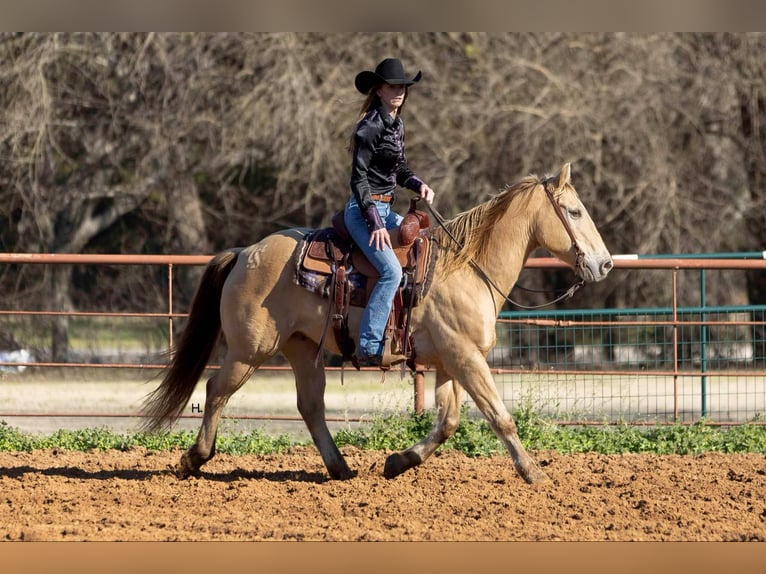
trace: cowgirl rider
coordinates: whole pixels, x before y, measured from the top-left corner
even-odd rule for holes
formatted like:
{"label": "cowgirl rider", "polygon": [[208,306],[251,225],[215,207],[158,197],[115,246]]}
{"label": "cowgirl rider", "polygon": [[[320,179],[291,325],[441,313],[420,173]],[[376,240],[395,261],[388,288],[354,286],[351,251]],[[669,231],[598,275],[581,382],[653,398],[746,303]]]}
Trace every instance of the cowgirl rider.
{"label": "cowgirl rider", "polygon": [[420,71],[411,79],[406,75],[399,59],[387,58],[378,64],[374,71],[362,71],[355,77],[355,86],[366,98],[353,134],[350,148],[353,152],[350,183],[352,193],[344,209],[345,223],[354,241],[377,270],[380,276],[362,316],[357,349],[353,361],[356,367],[381,365],[385,327],[394,297],[402,279],[402,269],[393,251],[388,230],[399,226],[403,217],[390,209],[397,185],[410,189],[430,204],[434,196],[433,190],[413,173],[407,164],[404,152],[404,126],[401,113],[410,86],[418,82],[422,76]]}

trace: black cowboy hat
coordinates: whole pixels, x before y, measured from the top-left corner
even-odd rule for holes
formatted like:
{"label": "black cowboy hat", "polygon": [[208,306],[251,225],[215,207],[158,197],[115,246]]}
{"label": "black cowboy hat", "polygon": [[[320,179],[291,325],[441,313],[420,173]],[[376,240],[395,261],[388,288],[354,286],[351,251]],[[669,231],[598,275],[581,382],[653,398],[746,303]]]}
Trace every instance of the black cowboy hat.
{"label": "black cowboy hat", "polygon": [[412,79],[408,79],[404,71],[401,61],[396,58],[387,58],[380,62],[374,71],[363,71],[358,74],[355,79],[355,85],[358,91],[366,95],[372,87],[378,84],[386,83],[392,85],[404,85],[408,86],[418,82],[421,78],[423,72],[419,71]]}

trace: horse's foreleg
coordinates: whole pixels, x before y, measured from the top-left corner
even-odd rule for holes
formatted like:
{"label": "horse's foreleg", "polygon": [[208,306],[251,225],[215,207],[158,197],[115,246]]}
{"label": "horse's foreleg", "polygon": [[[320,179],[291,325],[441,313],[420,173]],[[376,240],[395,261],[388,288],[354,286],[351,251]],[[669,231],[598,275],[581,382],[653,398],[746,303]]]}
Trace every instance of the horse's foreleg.
{"label": "horse's foreleg", "polygon": [[294,335],[287,342],[282,350],[290,362],[295,376],[297,395],[297,407],[318,449],[330,476],[334,479],[346,480],[354,477],[355,473],[350,469],[335,443],[326,423],[324,396],[326,381],[324,364],[314,365],[314,359],[318,350],[317,344],[301,335]]}
{"label": "horse's foreleg", "polygon": [[537,465],[525,449],[518,435],[517,428],[513,418],[500,398],[489,368],[484,357],[478,351],[454,363],[454,367],[465,388],[496,434],[504,443],[512,458],[517,471],[529,484],[545,482],[549,480],[547,476]]}
{"label": "horse's foreleg", "polygon": [[458,381],[452,380],[440,370],[437,374],[435,392],[436,419],[432,428],[428,435],[418,443],[403,451],[391,454],[387,459],[384,469],[384,477],[392,478],[421,463],[434,453],[437,448],[452,436],[458,427],[462,400],[462,387]]}
{"label": "horse's foreleg", "polygon": [[182,455],[178,472],[179,476],[184,477],[197,473],[203,464],[213,458],[215,454],[215,444],[218,426],[222,411],[232,394],[242,386],[253,369],[247,364],[231,360],[227,357],[219,372],[209,379],[206,386],[206,399],[202,423],[195,443]]}

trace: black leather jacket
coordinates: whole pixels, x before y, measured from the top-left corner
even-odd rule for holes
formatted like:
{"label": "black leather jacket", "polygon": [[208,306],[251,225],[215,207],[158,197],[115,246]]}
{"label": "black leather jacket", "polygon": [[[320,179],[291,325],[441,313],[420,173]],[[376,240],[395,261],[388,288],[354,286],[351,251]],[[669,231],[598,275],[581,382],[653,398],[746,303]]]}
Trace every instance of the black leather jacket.
{"label": "black leather jacket", "polygon": [[380,107],[369,112],[357,123],[351,173],[350,186],[371,231],[382,227],[382,222],[372,214],[374,205],[371,195],[377,194],[393,196],[397,185],[404,187],[417,192],[423,183],[408,166],[404,152],[404,123],[400,117],[393,118]]}

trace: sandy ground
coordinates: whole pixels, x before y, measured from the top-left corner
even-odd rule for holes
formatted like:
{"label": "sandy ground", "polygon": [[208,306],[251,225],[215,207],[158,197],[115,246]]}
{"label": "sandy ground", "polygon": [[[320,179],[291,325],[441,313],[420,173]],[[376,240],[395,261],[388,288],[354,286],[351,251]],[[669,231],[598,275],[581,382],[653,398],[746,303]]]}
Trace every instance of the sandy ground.
{"label": "sandy ground", "polygon": [[[316,449],[299,446],[286,455],[238,456],[219,455],[203,467],[202,476],[180,481],[173,472],[181,452],[114,451],[77,453],[58,450],[0,454],[0,540],[195,541],[199,540],[416,541],[668,541],[705,541],[766,540],[766,457],[760,454],[675,456],[532,453],[553,480],[547,485],[531,487],[518,478],[507,455],[472,459],[454,451],[442,450],[422,465],[391,481],[381,476],[387,453],[343,448],[350,466],[359,474],[346,482],[330,481]],[[83,417],[7,417],[8,424],[26,431],[47,433],[57,429],[107,426],[121,432],[133,432],[141,421],[129,416],[107,419],[92,418],[90,412],[134,414],[153,383],[121,380],[54,380],[31,377],[6,377],[0,381],[0,410],[17,413],[56,412],[82,413]],[[412,405],[412,381],[389,374],[384,385],[376,375],[329,382],[327,395],[328,415],[338,418],[330,430],[354,424],[349,420],[389,410],[400,412]],[[265,377],[249,383],[231,399],[227,413],[297,416],[293,386],[281,379]],[[303,422],[269,423],[267,430],[309,440]],[[222,425],[232,431],[267,425],[264,420],[228,422]],[[198,429],[199,419],[184,419],[178,427]],[[190,403],[204,403],[204,388],[201,384]],[[432,384],[426,382],[426,408],[432,407]]]}
{"label": "sandy ground", "polygon": [[302,447],[283,455],[233,457],[221,454],[204,466],[202,476],[179,481],[173,471],[181,452],[152,453],[141,450],[76,453],[52,450],[27,453],[0,453],[0,540],[186,541],[221,540],[392,541],[766,541],[766,458],[762,455],[732,455],[672,456],[533,453],[553,481],[543,486],[529,486],[517,476],[507,455],[473,459],[451,450],[441,451],[422,465],[390,481],[381,476],[386,453],[345,448],[344,453],[358,476],[348,481],[330,481],[315,449]]}

